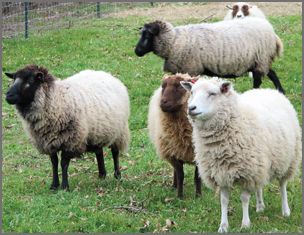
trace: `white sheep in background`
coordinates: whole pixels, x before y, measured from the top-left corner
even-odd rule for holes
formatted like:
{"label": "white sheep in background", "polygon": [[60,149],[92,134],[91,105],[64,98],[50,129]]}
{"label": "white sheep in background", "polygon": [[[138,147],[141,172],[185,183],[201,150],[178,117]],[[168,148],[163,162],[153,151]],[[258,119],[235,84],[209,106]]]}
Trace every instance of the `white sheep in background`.
{"label": "white sheep in background", "polygon": [[282,201],[282,216],[290,216],[290,210],[288,204],[286,187],[288,182],[296,173],[301,157],[301,131],[296,112],[289,100],[282,94],[275,90],[267,89],[254,89],[241,94],[236,93],[229,82],[214,78],[212,79],[199,79],[194,85],[189,82],[181,82],[184,88],[192,92],[188,102],[189,115],[193,128],[193,138],[195,149],[195,160],[198,166],[201,179],[211,188],[220,188],[221,196],[221,208],[222,214],[219,232],[227,232],[228,228],[227,212],[230,192],[234,185],[239,185],[242,191],[241,197],[243,212],[242,227],[250,227],[250,222],[248,209],[250,193],[257,192],[257,211],[262,211],[264,207],[262,195],[262,189],[271,179],[279,179]]}
{"label": "white sheep in background", "polygon": [[[261,18],[266,19],[265,15],[264,14],[256,5],[252,5],[248,3],[240,2],[236,3],[235,3],[231,6],[227,6],[229,9],[225,17],[224,16],[224,20],[242,19],[245,17],[249,17],[247,16],[253,17],[257,17]],[[249,77],[253,78],[252,72],[249,72]]]}
{"label": "white sheep in background", "polygon": [[256,5],[252,5],[248,3],[242,2],[239,2],[235,3],[231,6],[227,6],[227,8],[229,8],[228,12],[224,18],[224,20],[241,19],[242,19],[248,16],[253,17],[257,17],[261,18],[266,19],[265,15],[264,14]]}
{"label": "white sheep in background", "polygon": [[61,186],[64,190],[69,188],[68,179],[68,168],[71,157],[79,157],[82,153],[89,152],[94,152],[96,155],[100,177],[106,177],[102,147],[110,147],[112,152],[114,163],[115,177],[120,178],[119,159],[119,154],[127,149],[129,141],[129,130],[128,126],[129,110],[129,99],[126,87],[116,78],[109,74],[102,71],[84,70],[64,80],[56,80],[45,68],[35,65],[29,65],[19,70],[15,73],[6,73],[6,75],[15,80],[7,93],[6,99],[9,104],[15,105],[27,133],[35,146],[41,153],[50,155],[53,169],[53,178],[51,189],[56,189],[60,186],[58,174],[58,158],[57,153],[61,151],[62,182]]}
{"label": "white sheep in background", "polygon": [[211,76],[215,76],[229,78],[239,77],[248,72],[253,72],[253,88],[259,88],[262,82],[261,77],[267,75],[278,90],[284,94],[284,91],[276,74],[271,67],[274,59],[282,54],[283,49],[283,45],[279,37],[276,35],[272,26],[267,20],[254,17],[246,17],[242,20],[230,20],[211,23],[193,24],[182,26],[174,27],[168,22],[157,21],[150,23],[144,25],[140,39],[135,49],[135,53],[139,56],[143,56],[151,51],[165,60],[164,67],[164,71],[174,73],[187,73],[193,76],[203,74]]}

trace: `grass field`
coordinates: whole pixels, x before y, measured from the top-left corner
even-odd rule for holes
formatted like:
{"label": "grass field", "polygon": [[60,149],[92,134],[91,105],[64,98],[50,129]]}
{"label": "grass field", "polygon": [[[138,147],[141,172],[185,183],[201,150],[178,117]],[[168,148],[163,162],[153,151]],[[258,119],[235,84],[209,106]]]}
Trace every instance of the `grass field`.
{"label": "grass field", "polygon": [[[3,71],[14,71],[27,64],[34,63],[47,67],[54,76],[64,78],[84,69],[106,70],[119,78],[128,86],[131,103],[130,127],[132,136],[129,154],[121,158],[122,180],[118,182],[113,176],[113,166],[111,154],[106,153],[105,161],[108,174],[105,180],[99,180],[94,155],[89,154],[72,162],[69,169],[71,192],[60,191],[52,192],[48,189],[51,182],[51,163],[48,156],[39,154],[32,146],[25,135],[20,122],[13,107],[7,104],[2,96],[3,110],[3,232],[160,232],[164,231],[181,232],[217,232],[220,220],[220,209],[219,196],[204,186],[202,198],[195,198],[193,179],[194,168],[187,165],[185,175],[185,200],[176,199],[176,193],[171,187],[171,167],[157,157],[147,135],[147,110],[150,96],[159,85],[163,74],[162,69],[163,61],[152,53],[140,59],[134,53],[134,48],[139,36],[137,29],[149,20],[144,17],[129,17],[118,19],[110,18],[97,21],[87,21],[75,28],[51,32],[43,35],[31,35],[29,40],[17,39],[3,40]],[[252,227],[248,230],[240,230],[242,211],[238,187],[232,193],[229,208],[230,232],[301,232],[301,212],[302,204],[300,174],[288,187],[288,194],[291,211],[291,218],[283,218],[281,214],[281,204],[278,183],[274,182],[265,188],[265,211],[259,215],[255,211],[255,196],[251,196],[250,211]],[[282,38],[285,48],[284,57],[279,59],[274,63],[274,67],[289,98],[295,107],[301,121],[301,87],[302,69],[301,16],[270,17],[278,36]],[[252,81],[248,78],[239,78],[234,81],[236,89],[241,92],[252,88]],[[136,213],[122,208],[129,206],[130,202],[143,210]],[[3,93],[5,94],[9,85],[8,79],[3,78]],[[191,19],[179,20],[173,23],[180,24],[198,21]],[[266,77],[261,87],[273,87]],[[175,221],[173,226],[166,225],[166,220]]]}

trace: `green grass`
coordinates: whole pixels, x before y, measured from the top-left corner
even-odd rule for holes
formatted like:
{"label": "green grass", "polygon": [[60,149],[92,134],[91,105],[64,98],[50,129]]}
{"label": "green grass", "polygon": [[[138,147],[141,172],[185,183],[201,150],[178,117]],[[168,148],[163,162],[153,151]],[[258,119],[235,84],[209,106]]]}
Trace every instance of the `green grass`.
{"label": "green grass", "polygon": [[[171,189],[171,167],[157,157],[147,135],[147,108],[151,94],[159,85],[163,74],[162,69],[163,61],[151,53],[142,58],[135,57],[134,48],[139,37],[137,28],[147,22],[148,18],[129,17],[121,19],[110,18],[97,21],[87,21],[74,28],[51,32],[43,35],[30,35],[30,40],[14,39],[3,41],[3,71],[14,71],[32,62],[47,67],[54,76],[64,78],[85,69],[106,70],[119,78],[128,86],[131,103],[131,111],[130,126],[132,137],[129,154],[120,159],[122,168],[122,181],[115,180],[113,176],[113,165],[110,153],[105,158],[108,174],[105,180],[98,179],[97,168],[93,155],[89,154],[71,163],[69,171],[71,192],[59,191],[54,193],[48,190],[51,180],[51,164],[48,156],[39,154],[29,142],[13,107],[4,102],[4,95],[9,85],[8,78],[3,79],[3,217],[3,231],[8,232],[159,232],[167,230],[174,232],[217,232],[220,220],[220,211],[219,196],[209,189],[203,186],[203,197],[195,199],[193,180],[194,168],[186,165],[185,194],[184,200],[177,199],[175,191]],[[274,67],[289,98],[295,107],[301,121],[301,87],[302,69],[301,16],[288,16],[269,18],[278,34],[284,42],[285,48],[284,57],[275,61]],[[276,181],[265,188],[265,198],[266,210],[260,214],[255,213],[255,195],[251,197],[250,212],[252,227],[245,232],[301,232],[301,179],[298,175],[288,187],[288,196],[292,213],[290,218],[282,218],[279,189]],[[242,214],[239,189],[237,187],[232,193],[229,212],[230,232],[243,232],[240,228]],[[145,210],[137,213],[115,208],[119,206],[129,206],[130,198],[142,204]],[[240,78],[235,81],[236,90],[242,92],[252,88],[252,79]],[[177,225],[168,228],[164,227],[167,219],[173,220]],[[262,87],[273,87],[272,83],[265,77]],[[192,22],[190,20],[178,20],[179,24]]]}

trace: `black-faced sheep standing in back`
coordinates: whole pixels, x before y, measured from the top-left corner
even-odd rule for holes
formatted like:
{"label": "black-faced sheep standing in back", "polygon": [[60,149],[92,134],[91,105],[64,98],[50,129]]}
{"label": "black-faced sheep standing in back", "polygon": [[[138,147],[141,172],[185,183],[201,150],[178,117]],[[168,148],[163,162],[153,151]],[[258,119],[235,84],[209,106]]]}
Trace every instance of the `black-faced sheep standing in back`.
{"label": "black-faced sheep standing in back", "polygon": [[279,91],[285,93],[276,74],[271,67],[275,57],[280,56],[283,50],[283,45],[279,37],[276,35],[272,26],[267,20],[255,17],[246,17],[242,20],[232,20],[213,23],[193,24],[182,26],[174,27],[168,22],[157,21],[150,23],[144,25],[140,39],[135,49],[136,56],[143,56],[151,51],[165,60],[164,67],[164,71],[174,73],[187,73],[192,76],[204,74],[211,76],[216,76],[226,78],[233,78],[241,76],[248,72],[253,72],[253,88],[259,88],[262,82],[262,76],[267,75]]}
{"label": "black-faced sheep standing in back", "polygon": [[64,80],[56,80],[45,68],[35,65],[30,65],[21,69],[14,73],[6,73],[6,75],[14,80],[13,84],[8,91],[6,95],[6,99],[8,103],[15,106],[27,133],[35,146],[41,153],[50,155],[53,169],[53,180],[51,185],[51,189],[56,189],[60,186],[58,174],[58,152],[61,152],[62,183],[61,185],[62,189],[68,189],[68,168],[71,157],[77,157],[86,152],[94,152],[97,159],[100,177],[106,176],[102,147],[110,147],[113,155],[115,175],[116,179],[120,177],[119,162],[119,154],[127,149],[129,141],[129,130],[128,126],[129,108],[129,99],[126,87],[120,81],[109,74],[101,71],[86,70]]}

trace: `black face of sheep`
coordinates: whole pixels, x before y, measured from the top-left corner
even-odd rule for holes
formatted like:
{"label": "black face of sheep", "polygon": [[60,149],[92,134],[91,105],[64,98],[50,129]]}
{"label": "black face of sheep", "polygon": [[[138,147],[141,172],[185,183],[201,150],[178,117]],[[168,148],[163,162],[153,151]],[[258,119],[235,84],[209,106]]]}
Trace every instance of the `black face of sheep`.
{"label": "black face of sheep", "polygon": [[184,104],[184,96],[186,92],[183,88],[180,83],[180,81],[184,81],[182,80],[184,79],[178,76],[174,75],[173,76],[167,77],[163,79],[162,86],[162,94],[161,99],[160,106],[163,112],[167,112],[172,113],[177,112],[181,109]]}
{"label": "black face of sheep", "polygon": [[153,51],[153,43],[154,37],[158,35],[159,33],[159,26],[156,24],[151,23],[149,24],[145,24],[143,29],[141,31],[141,37],[135,49],[135,52],[137,56],[141,57],[150,52]]}
{"label": "black face of sheep", "polygon": [[34,99],[35,94],[37,90],[41,85],[44,81],[45,83],[44,77],[45,77],[43,73],[39,71],[35,71],[35,70],[34,66],[29,66],[25,68],[18,71],[14,73],[5,73],[8,77],[14,80],[13,84],[9,89],[6,95],[6,100],[9,104],[14,105],[21,106],[23,107],[29,105]]}

